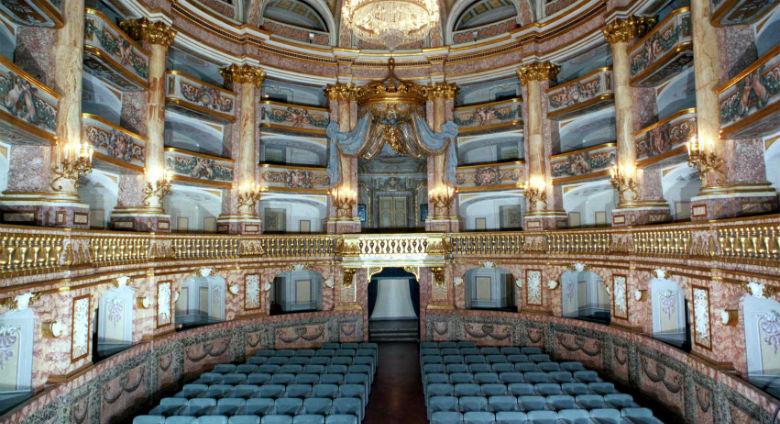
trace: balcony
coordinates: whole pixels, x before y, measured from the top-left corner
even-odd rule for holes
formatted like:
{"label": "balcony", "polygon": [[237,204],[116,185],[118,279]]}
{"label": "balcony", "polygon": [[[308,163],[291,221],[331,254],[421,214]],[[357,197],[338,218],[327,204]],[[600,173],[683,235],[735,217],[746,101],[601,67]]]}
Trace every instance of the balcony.
{"label": "balcony", "polygon": [[261,111],[260,124],[263,127],[282,132],[292,132],[324,136],[326,128],[330,121],[328,109],[309,106],[281,103],[268,100],[264,100],[260,104]]}
{"label": "balcony", "polygon": [[599,145],[588,147],[554,155],[551,158],[551,173],[556,183],[563,183],[606,176],[608,168],[612,166],[615,162],[616,156],[616,143],[606,143]]}
{"label": "balcony", "polygon": [[235,93],[217,86],[201,81],[180,71],[167,71],[166,104],[171,108],[188,115],[221,123],[231,123],[235,121],[236,99]]}
{"label": "balcony", "polygon": [[570,118],[576,115],[601,108],[613,103],[612,72],[609,67],[601,67],[581,77],[547,89],[546,93],[548,102],[548,118],[555,120]]}
{"label": "balcony", "polygon": [[306,29],[287,24],[267,18],[263,19],[263,28],[274,36],[291,40],[303,43],[311,44],[319,46],[328,46],[329,44],[330,38],[328,33],[314,30]]}
{"label": "balcony", "polygon": [[145,162],[145,147],[146,141],[139,135],[109,122],[98,116],[86,113],[82,115],[82,139],[89,141],[94,148],[96,161],[114,167],[142,172]]}
{"label": "balcony", "polygon": [[664,159],[673,156],[686,153],[685,143],[692,137],[696,135],[697,128],[696,123],[696,111],[694,107],[680,111],[668,117],[634,133],[637,157],[640,166],[644,166]]}
{"label": "balcony", "polygon": [[710,0],[711,22],[716,26],[739,25],[749,24],[753,23],[777,5],[777,1],[728,0]]}
{"label": "balcony", "polygon": [[12,2],[0,1],[0,11],[14,22],[21,25],[53,28],[62,26],[63,21],[61,11],[62,1],[38,0],[17,0]]}
{"label": "balcony", "polygon": [[320,194],[325,194],[329,186],[329,179],[326,168],[320,167],[293,165],[260,164],[260,175],[262,183],[268,190],[273,191]]}
{"label": "balcony", "polygon": [[199,185],[208,185],[221,188],[230,188],[233,180],[233,160],[216,156],[192,152],[171,147],[165,147],[165,159],[166,167],[174,176],[174,180]]}
{"label": "balcony", "polygon": [[55,142],[56,134],[56,119],[60,95],[41,83],[16,66],[4,57],[0,55],[0,119],[0,133],[4,134],[4,140],[13,144],[51,144]]}
{"label": "balcony", "polygon": [[720,107],[721,132],[723,137],[738,138],[753,138],[768,135],[776,131],[780,123],[780,45],[759,59],[734,78],[718,88]]}
{"label": "balcony", "polygon": [[87,8],[85,17],[84,48],[84,65],[86,70],[102,80],[122,90],[145,90],[148,83],[148,68],[149,54],[102,13],[93,9]]}
{"label": "balcony", "polygon": [[497,190],[516,189],[518,182],[523,179],[525,163],[522,160],[515,161],[459,166],[456,170],[456,180],[458,191],[464,192],[473,191],[486,191]]}
{"label": "balcony", "polygon": [[460,44],[488,39],[499,36],[505,36],[511,31],[518,27],[517,18],[513,16],[512,17],[496,22],[476,27],[453,32],[452,36],[453,40],[453,44]]}
{"label": "balcony", "polygon": [[688,7],[682,7],[672,12],[634,45],[629,53],[631,84],[640,87],[656,87],[681,71],[693,61],[691,22],[691,14]]}
{"label": "balcony", "polygon": [[468,134],[482,132],[492,132],[522,125],[522,106],[520,97],[511,99],[458,107],[454,111],[454,121],[459,127],[459,134]]}

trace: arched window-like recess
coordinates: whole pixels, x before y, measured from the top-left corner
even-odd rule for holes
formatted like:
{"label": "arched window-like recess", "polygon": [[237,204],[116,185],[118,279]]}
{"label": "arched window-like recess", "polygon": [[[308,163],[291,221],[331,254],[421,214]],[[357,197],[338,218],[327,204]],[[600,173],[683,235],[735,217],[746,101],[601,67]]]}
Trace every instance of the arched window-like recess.
{"label": "arched window-like recess", "polygon": [[[446,40],[448,43],[459,42],[464,42],[461,40],[455,40],[455,34],[460,33],[483,30],[492,24],[512,19],[516,22],[518,11],[516,2],[512,0],[477,0],[475,1],[463,0],[454,2],[454,3],[447,21],[446,32]],[[490,35],[498,35],[490,32]]]}
{"label": "arched window-like recess", "polygon": [[299,0],[270,0],[265,7],[263,14],[264,18],[267,18],[290,25],[302,28],[325,32],[329,30],[325,18],[317,9],[307,2]]}
{"label": "arched window-like recess", "polygon": [[323,279],[322,275],[313,271],[299,270],[295,270],[279,274],[274,278],[273,285],[271,315],[297,312],[316,311],[320,309],[322,304],[321,295],[321,287]]}
{"label": "arched window-like recess", "polygon": [[122,286],[108,290],[100,297],[97,313],[97,346],[93,351],[96,358],[104,358],[132,346],[135,289],[123,285]]}
{"label": "arched window-like recess", "polygon": [[745,349],[747,357],[748,381],[775,396],[780,398],[780,303],[776,301],[752,296],[745,296],[742,303],[745,338]]}
{"label": "arched window-like recess", "polygon": [[33,345],[35,320],[33,311],[28,308],[10,311],[0,315],[0,414],[28,398],[32,392],[32,371]]}
{"label": "arched window-like recess", "polygon": [[690,351],[691,339],[688,318],[688,306],[683,292],[678,283],[673,280],[665,278],[655,278],[650,281],[653,337],[672,345]]}
{"label": "arched window-like recess", "polygon": [[200,275],[191,277],[184,281],[175,304],[175,322],[187,328],[223,321],[225,317],[225,299],[226,283],[224,278],[220,276]]}
{"label": "arched window-like recess", "polygon": [[466,308],[473,309],[482,309],[511,311],[516,312],[517,310],[514,293],[514,277],[507,269],[488,267],[484,267],[467,271],[465,275],[465,295]]}
{"label": "arched window-like recess", "polygon": [[587,271],[570,270],[563,273],[561,277],[562,299],[562,311],[564,317],[597,322],[608,324],[611,319],[609,295],[603,282],[597,274]]}

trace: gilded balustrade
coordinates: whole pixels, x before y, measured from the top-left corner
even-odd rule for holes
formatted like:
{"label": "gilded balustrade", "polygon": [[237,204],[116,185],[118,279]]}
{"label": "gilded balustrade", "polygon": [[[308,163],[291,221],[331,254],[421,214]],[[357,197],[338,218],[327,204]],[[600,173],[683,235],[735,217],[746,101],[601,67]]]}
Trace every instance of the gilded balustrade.
{"label": "gilded balustrade", "polygon": [[721,228],[717,229],[717,240],[720,251],[720,255],[727,258],[744,258],[774,260],[780,260],[780,226],[776,225],[752,225],[750,226],[741,226]]}
{"label": "gilded balustrade", "polygon": [[511,255],[519,255],[524,251],[525,237],[523,233],[515,232],[510,233],[465,233],[453,234],[450,241],[452,254],[460,256],[487,255],[498,255],[502,256]]}

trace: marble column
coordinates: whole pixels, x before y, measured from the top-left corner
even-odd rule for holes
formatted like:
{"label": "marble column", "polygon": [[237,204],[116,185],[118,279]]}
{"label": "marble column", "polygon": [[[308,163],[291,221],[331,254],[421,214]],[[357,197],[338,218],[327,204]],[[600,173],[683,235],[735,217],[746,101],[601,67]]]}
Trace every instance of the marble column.
{"label": "marble column", "polygon": [[[341,167],[340,180],[339,184],[334,185],[329,196],[328,216],[326,228],[328,233],[357,233],[361,231],[361,225],[357,212],[358,185],[357,166],[358,157],[338,153]],[[351,131],[357,123],[357,115],[356,92],[355,87],[351,84],[338,83],[340,84],[330,85],[325,89],[329,100],[330,114],[330,119],[338,122],[340,132]]]}
{"label": "marble column", "polygon": [[258,142],[256,138],[256,118],[257,90],[263,83],[265,74],[261,69],[246,64],[242,65],[234,64],[220,70],[226,85],[239,93],[240,101],[239,107],[238,154],[234,158],[235,167],[234,172],[233,187],[225,196],[223,202],[227,202],[227,210],[218,219],[218,231],[233,234],[259,234],[262,230],[262,223],[257,211],[262,189],[257,177],[258,149]]}
{"label": "marble column", "polygon": [[80,203],[77,190],[79,178],[90,170],[92,166],[79,166],[79,152],[82,146],[81,127],[81,116],[85,6],[83,1],[70,1],[62,3],[63,26],[56,31],[56,40],[52,48],[54,66],[52,70],[55,88],[60,95],[56,127],[56,144],[50,147],[32,146],[13,146],[9,168],[8,188],[0,200],[0,210],[4,222],[76,228],[89,228],[89,205]]}
{"label": "marble column", "polygon": [[170,183],[166,172],[164,150],[165,104],[165,74],[168,49],[173,43],[176,33],[174,29],[162,22],[154,22],[144,18],[122,21],[120,26],[134,39],[142,40],[150,51],[149,68],[149,85],[147,93],[147,99],[145,165],[144,176],[134,176],[124,181],[126,190],[122,190],[123,185],[120,181],[119,203],[112,213],[111,222],[113,228],[127,230],[164,232],[170,230],[170,216],[165,213],[163,206],[163,199],[170,189]]}
{"label": "marble column", "polygon": [[691,0],[691,12],[696,98],[697,140],[701,150],[699,155],[691,155],[689,162],[698,169],[702,182],[700,194],[691,199],[691,220],[709,220],[768,212],[777,208],[778,199],[775,191],[767,181],[763,164],[763,150],[755,140],[721,140],[720,135],[720,106],[716,88],[720,81],[720,68],[718,35],[710,20],[711,4],[709,0]]}
{"label": "marble column", "polygon": [[[457,212],[457,195],[451,183],[446,181],[446,149],[445,151],[428,157],[428,202],[429,214],[425,223],[426,231],[440,232],[438,231],[458,231],[459,223]],[[444,82],[439,82],[431,85],[428,90],[428,100],[430,104],[430,115],[428,121],[432,129],[438,132],[446,121],[452,119],[454,106],[454,99],[457,92],[457,86],[453,84]]]}
{"label": "marble column", "polygon": [[657,173],[637,169],[636,143],[633,135],[635,128],[633,117],[633,93],[630,84],[630,64],[628,54],[628,42],[645,33],[654,22],[654,19],[631,16],[624,19],[616,19],[608,24],[603,30],[604,37],[611,46],[613,62],[612,73],[616,123],[617,163],[613,170],[612,183],[618,194],[618,207],[612,211],[612,226],[639,225],[669,221],[671,217],[669,206],[662,197],[661,178],[655,178]]}
{"label": "marble column", "polygon": [[550,62],[535,62],[523,66],[517,71],[518,77],[526,92],[525,99],[525,135],[526,149],[527,179],[524,189],[524,195],[527,201],[527,212],[524,218],[524,229],[531,230],[553,229],[567,226],[567,214],[560,208],[556,208],[562,204],[560,190],[555,191],[552,181],[549,160],[552,148],[549,122],[546,118],[546,111],[545,102],[542,102],[542,93],[548,85],[550,80],[554,79],[558,72],[559,68]]}

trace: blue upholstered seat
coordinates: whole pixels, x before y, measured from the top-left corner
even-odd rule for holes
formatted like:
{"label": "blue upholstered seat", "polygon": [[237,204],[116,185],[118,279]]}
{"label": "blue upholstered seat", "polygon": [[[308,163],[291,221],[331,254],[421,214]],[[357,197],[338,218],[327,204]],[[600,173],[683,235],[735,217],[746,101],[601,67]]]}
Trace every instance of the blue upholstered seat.
{"label": "blue upholstered seat", "polygon": [[481,386],[473,383],[463,383],[454,385],[454,396],[476,396],[480,395],[481,391]]}
{"label": "blue upholstered seat", "polygon": [[357,416],[348,414],[333,414],[326,417],[326,424],[358,424],[359,420]]}
{"label": "blue upholstered seat", "polygon": [[257,395],[264,398],[278,398],[283,396],[285,392],[286,386],[278,384],[264,384],[258,388]]}
{"label": "blue upholstered seat", "polygon": [[556,383],[540,383],[535,385],[535,390],[538,394],[546,396],[554,395],[558,395],[562,394],[562,390],[560,385]]}
{"label": "blue upholstered seat", "polygon": [[526,412],[538,410],[546,410],[546,398],[542,396],[531,395],[529,396],[518,396],[518,409]]}
{"label": "blue upholstered seat", "polygon": [[302,399],[294,398],[279,398],[275,400],[275,413],[285,415],[296,415],[302,408],[303,403]]}
{"label": "blue upholstered seat", "polygon": [[593,421],[599,424],[619,424],[623,422],[621,415],[621,411],[615,409],[609,408],[601,408],[597,409],[590,410],[590,416]]}
{"label": "blue upholstered seat", "polygon": [[281,415],[276,414],[272,415],[268,415],[263,417],[261,421],[262,424],[292,424],[293,420],[293,417],[288,415]]}
{"label": "blue upholstered seat", "polygon": [[308,414],[312,414],[327,415],[330,413],[332,406],[332,399],[328,398],[320,397],[311,397],[303,401],[303,413]]}
{"label": "blue upholstered seat", "polygon": [[428,411],[430,415],[438,411],[459,411],[458,398],[453,396],[434,396],[429,398],[428,407]]}
{"label": "blue upholstered seat", "polygon": [[483,396],[500,396],[508,394],[507,386],[503,384],[499,383],[490,383],[488,384],[481,384],[480,390]]}
{"label": "blue upholstered seat", "polygon": [[604,400],[610,407],[618,409],[631,408],[635,408],[638,406],[634,401],[632,396],[627,394],[617,393],[604,395]]}
{"label": "blue upholstered seat", "polygon": [[333,414],[341,414],[352,415],[357,416],[359,420],[362,420],[363,407],[360,399],[352,397],[347,398],[343,397],[340,397],[333,400],[332,408],[331,410]]}
{"label": "blue upholstered seat", "polygon": [[284,396],[290,398],[306,398],[310,396],[312,391],[312,385],[308,384],[287,384]]}
{"label": "blue upholstered seat", "polygon": [[245,415],[256,415],[260,416],[272,414],[274,410],[274,399],[268,398],[250,398],[252,399],[247,399],[244,406],[240,412],[240,414]]}
{"label": "blue upholstered seat", "polygon": [[164,424],[166,420],[165,416],[157,415],[143,415],[137,416],[133,419],[133,424]]}
{"label": "blue upholstered seat", "polygon": [[517,411],[517,398],[513,396],[503,395],[498,396],[490,396],[488,399],[488,403],[490,410],[494,412],[507,411]]}
{"label": "blue upholstered seat", "polygon": [[172,417],[167,417],[165,423],[168,424],[193,424],[197,423],[197,418],[193,416],[170,416]]}
{"label": "blue upholstered seat", "polygon": [[510,393],[515,396],[520,396],[535,395],[535,386],[531,384],[527,383],[514,383],[508,385],[508,389]]}
{"label": "blue upholstered seat", "polygon": [[547,404],[549,409],[558,411],[562,410],[573,409],[577,409],[578,405],[574,397],[570,395],[551,395],[547,397]]}
{"label": "blue upholstered seat", "polygon": [[237,415],[229,418],[228,423],[231,424],[261,424],[261,417],[253,415]]}
{"label": "blue upholstered seat", "polygon": [[590,410],[602,408],[606,405],[602,396],[595,394],[587,394],[583,395],[578,395],[575,397],[576,401],[582,408]]}
{"label": "blue upholstered seat", "polygon": [[566,409],[558,411],[558,419],[561,424],[590,424],[592,423],[589,412],[582,409]]}
{"label": "blue upholstered seat", "polygon": [[473,411],[464,413],[463,418],[463,424],[491,424],[495,423],[495,417],[492,412],[480,411]]}
{"label": "blue upholstered seat", "polygon": [[584,394],[590,394],[590,391],[587,385],[583,383],[565,383],[560,385],[564,393],[574,396]]}
{"label": "blue upholstered seat", "polygon": [[464,413],[472,411],[488,411],[488,399],[483,396],[463,396],[459,398],[458,404],[460,411]]}
{"label": "blue upholstered seat", "polygon": [[298,415],[294,416],[293,420],[293,424],[325,424],[325,418],[323,415],[309,414]]}
{"label": "blue upholstered seat", "polygon": [[223,415],[209,415],[205,416],[198,417],[197,424],[228,424],[228,417]]}
{"label": "blue upholstered seat", "polygon": [[458,424],[462,423],[463,417],[461,413],[456,411],[439,411],[432,414],[430,422],[432,424]]}
{"label": "blue upholstered seat", "polygon": [[312,389],[312,397],[328,398],[332,399],[338,397],[338,392],[339,386],[335,384],[324,384],[320,383],[313,386]]}
{"label": "blue upholstered seat", "polygon": [[235,415],[245,406],[245,399],[241,398],[223,398],[218,400],[216,409],[214,410],[214,414],[230,416]]}
{"label": "blue upholstered seat", "polygon": [[497,424],[527,424],[527,417],[524,412],[516,411],[512,412],[502,411],[495,413],[496,421]]}
{"label": "blue upholstered seat", "polygon": [[534,410],[527,413],[528,420],[530,424],[557,424],[557,413],[553,411],[538,410]]}
{"label": "blue upholstered seat", "polygon": [[653,416],[651,409],[643,408],[632,407],[622,409],[621,414],[623,418],[633,423],[642,424],[661,424],[662,422]]}
{"label": "blue upholstered seat", "polygon": [[237,365],[231,364],[216,364],[212,370],[213,371],[211,372],[224,374],[231,373],[235,372],[236,366]]}

